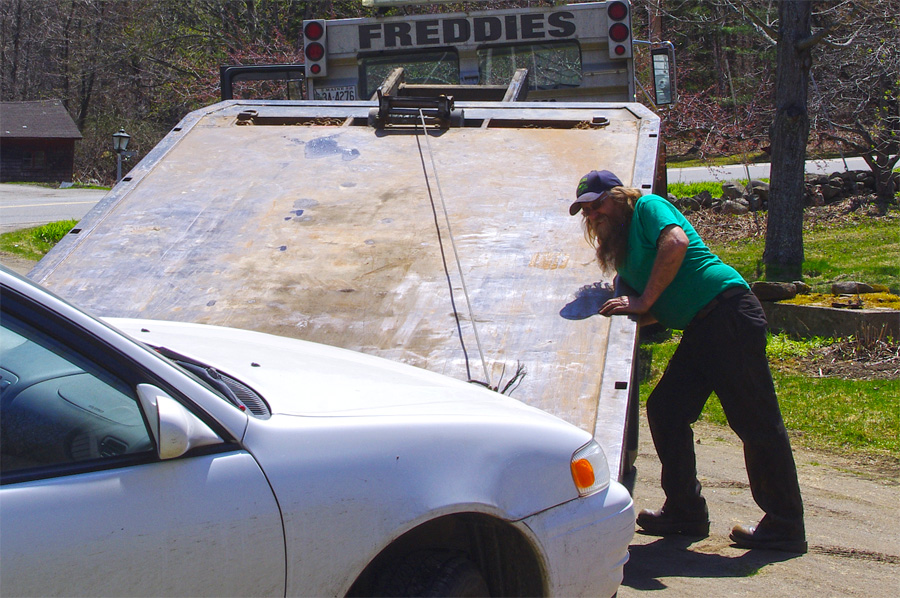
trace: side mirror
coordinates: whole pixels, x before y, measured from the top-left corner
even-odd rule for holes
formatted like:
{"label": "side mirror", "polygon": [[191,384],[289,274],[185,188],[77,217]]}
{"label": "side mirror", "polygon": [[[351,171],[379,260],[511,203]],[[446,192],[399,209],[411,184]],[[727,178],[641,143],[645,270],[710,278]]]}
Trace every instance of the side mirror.
{"label": "side mirror", "polygon": [[164,460],[176,458],[197,447],[223,443],[222,439],[203,422],[182,405],[156,386],[148,384],[138,384],[137,391],[141,406],[146,416],[156,443],[159,458]]}
{"label": "side mirror", "polygon": [[674,47],[667,41],[667,46],[651,50],[651,55],[654,91],[654,100],[656,105],[674,105],[677,100]]}

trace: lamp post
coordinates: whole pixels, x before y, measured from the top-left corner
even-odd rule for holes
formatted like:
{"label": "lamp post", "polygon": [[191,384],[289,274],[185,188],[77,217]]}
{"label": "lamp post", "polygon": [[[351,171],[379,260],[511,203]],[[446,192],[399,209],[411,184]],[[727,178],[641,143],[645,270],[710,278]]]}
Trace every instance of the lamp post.
{"label": "lamp post", "polygon": [[120,181],[122,177],[121,169],[123,153],[127,154],[127,147],[131,137],[125,132],[124,128],[120,128],[118,132],[113,134],[113,148],[117,155],[117,167],[116,184]]}

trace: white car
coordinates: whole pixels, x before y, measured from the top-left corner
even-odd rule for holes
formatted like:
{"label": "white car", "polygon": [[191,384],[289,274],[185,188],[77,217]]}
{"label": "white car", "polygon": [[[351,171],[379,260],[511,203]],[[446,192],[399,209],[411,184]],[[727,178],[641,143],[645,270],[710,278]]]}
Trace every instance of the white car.
{"label": "white car", "polygon": [[634,528],[633,504],[628,492],[609,476],[606,458],[589,434],[550,415],[492,391],[415,368],[337,348],[235,329],[159,321],[109,320],[114,328],[89,316],[23,278],[3,269],[0,329],[0,551],[0,586],[4,595],[71,596],[477,596],[612,596],[618,589]]}

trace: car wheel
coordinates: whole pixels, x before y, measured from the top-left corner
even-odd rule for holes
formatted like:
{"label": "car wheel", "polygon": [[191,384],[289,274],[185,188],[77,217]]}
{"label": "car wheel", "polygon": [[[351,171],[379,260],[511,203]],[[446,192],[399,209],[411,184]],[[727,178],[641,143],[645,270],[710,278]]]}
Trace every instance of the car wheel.
{"label": "car wheel", "polygon": [[477,567],[469,560],[455,553],[445,552],[424,551],[410,554],[395,567],[385,573],[379,581],[375,596],[420,597],[452,597],[465,598],[484,597],[490,595],[486,582]]}

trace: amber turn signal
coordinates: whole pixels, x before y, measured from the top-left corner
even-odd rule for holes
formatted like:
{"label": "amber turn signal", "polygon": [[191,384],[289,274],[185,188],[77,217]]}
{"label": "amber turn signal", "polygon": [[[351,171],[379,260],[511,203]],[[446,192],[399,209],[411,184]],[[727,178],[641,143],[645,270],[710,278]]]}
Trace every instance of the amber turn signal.
{"label": "amber turn signal", "polygon": [[594,471],[590,462],[586,459],[580,459],[571,463],[573,478],[575,480],[576,486],[580,489],[587,489],[594,485],[595,478]]}

